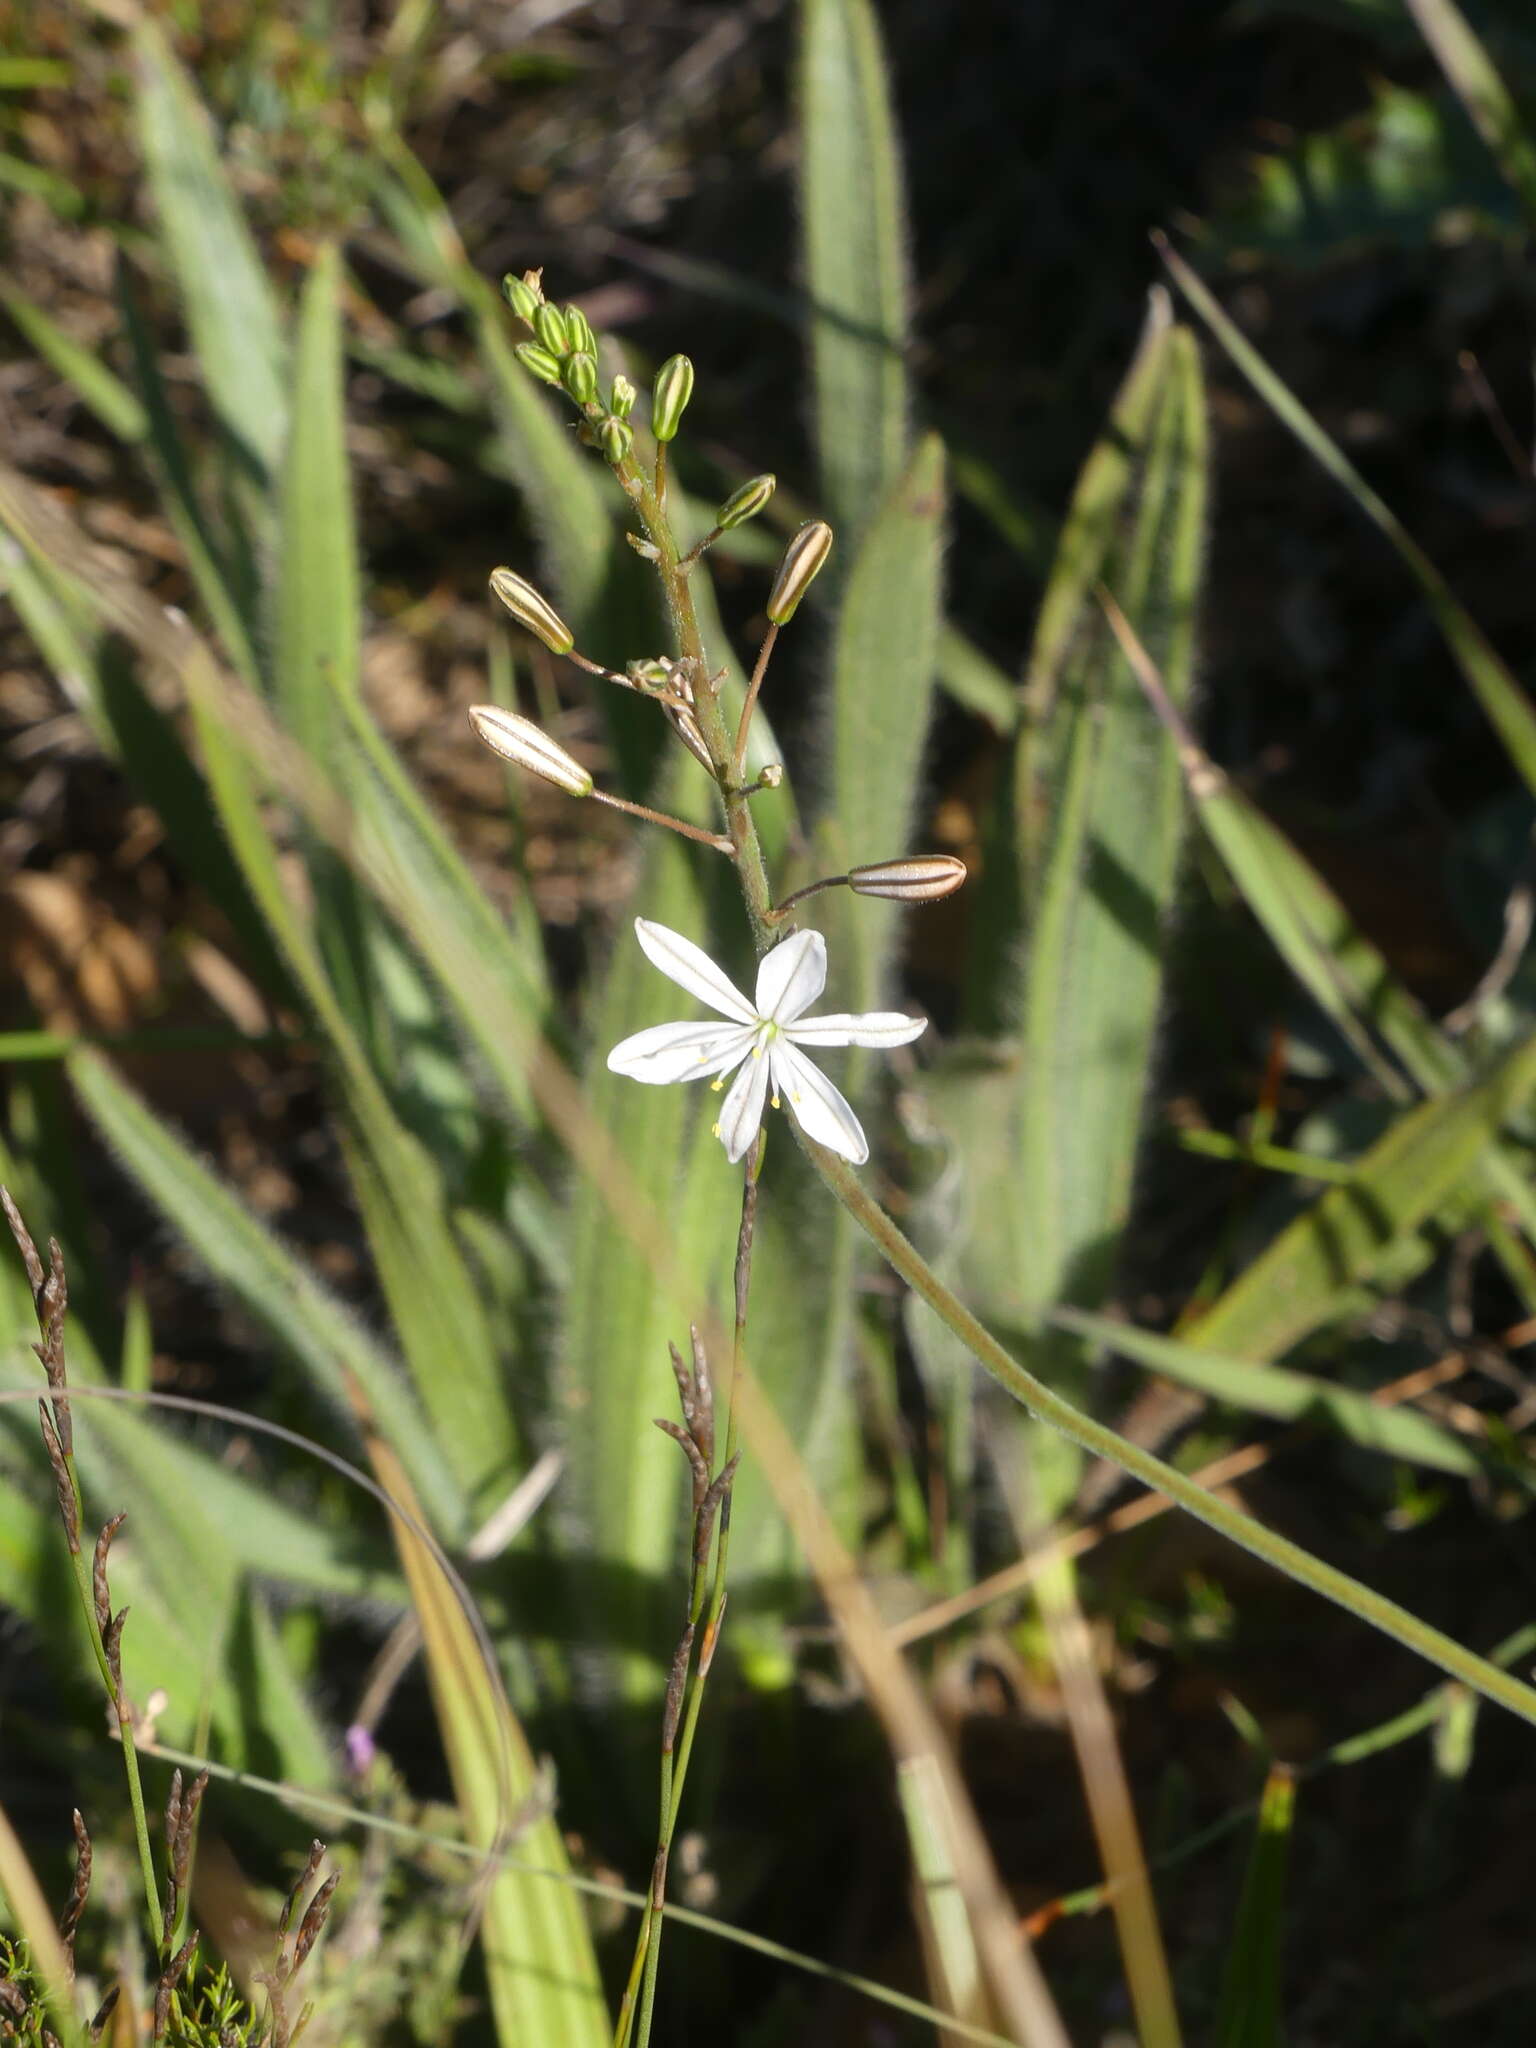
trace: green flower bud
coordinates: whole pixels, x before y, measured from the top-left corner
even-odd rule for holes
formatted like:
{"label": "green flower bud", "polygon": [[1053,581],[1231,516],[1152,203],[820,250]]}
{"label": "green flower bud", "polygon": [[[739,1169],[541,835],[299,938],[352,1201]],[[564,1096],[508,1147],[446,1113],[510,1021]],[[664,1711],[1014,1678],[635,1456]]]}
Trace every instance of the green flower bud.
{"label": "green flower bud", "polygon": [[621,419],[628,419],[636,402],[638,390],[629,379],[621,374],[614,377],[609,404],[611,413]]}
{"label": "green flower bud", "polygon": [[595,359],[590,353],[578,352],[566,357],[562,372],[562,380],[569,395],[579,404],[586,405],[595,398],[597,389],[597,367]]}
{"label": "green flower bud", "polygon": [[569,352],[570,342],[564,317],[557,307],[546,302],[535,309],[534,328],[539,342],[554,356],[560,357]]}
{"label": "green flower bud", "polygon": [[594,778],[573,757],[530,721],[494,706],[472,706],[468,715],[476,735],[496,753],[574,797],[587,797],[594,789]]}
{"label": "green flower bud", "polygon": [[847,884],[855,894],[907,902],[924,902],[938,900],[956,891],[967,879],[966,863],[953,856],[930,855],[893,860],[854,867],[847,876]]}
{"label": "green flower bud", "polygon": [[788,544],[772,587],[766,609],[769,620],[781,625],[788,622],[829,554],[833,539],[832,528],[825,521],[812,521],[802,526]]}
{"label": "green flower bud", "polygon": [[771,474],[764,474],[750,480],[729,496],[716,513],[716,526],[723,530],[730,530],[756,515],[766,506],[776,487],[776,477]]}
{"label": "green flower bud", "polygon": [[529,342],[518,345],[514,352],[517,358],[529,372],[542,381],[557,386],[561,381],[561,367],[558,359],[537,343]]}
{"label": "green flower bud", "polygon": [[674,664],[665,657],[633,659],[626,666],[626,676],[635,688],[643,690],[665,690],[673,679]]}
{"label": "green flower bud", "polygon": [[542,642],[551,652],[561,655],[569,653],[574,645],[574,634],[536,588],[509,569],[502,567],[493,571],[489,580],[493,593],[518,622]]}
{"label": "green flower bud", "polygon": [[509,273],[502,279],[502,291],[507,303],[515,315],[531,327],[537,307],[541,302],[539,291],[525,277],[519,278]]}
{"label": "green flower bud", "polygon": [[690,399],[694,382],[694,367],[686,356],[678,354],[668,359],[657,373],[652,395],[652,430],[657,443],[670,442],[676,435],[684,411]]}
{"label": "green flower bud", "polygon": [[599,441],[603,454],[609,463],[616,466],[623,462],[632,448],[634,438],[632,429],[621,419],[609,418],[603,422],[599,430]]}
{"label": "green flower bud", "polygon": [[596,356],[597,346],[593,330],[584,313],[575,305],[565,307],[565,322],[570,348]]}
{"label": "green flower bud", "polygon": [[782,785],[784,778],[784,771],[782,763],[769,763],[762,768],[758,777],[758,785],[765,790],[774,790]]}

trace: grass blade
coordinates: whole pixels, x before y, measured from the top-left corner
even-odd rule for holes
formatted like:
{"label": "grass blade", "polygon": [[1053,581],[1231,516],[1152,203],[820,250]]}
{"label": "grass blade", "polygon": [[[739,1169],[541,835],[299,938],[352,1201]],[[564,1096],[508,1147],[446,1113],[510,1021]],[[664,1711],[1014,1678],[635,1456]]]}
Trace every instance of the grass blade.
{"label": "grass blade", "polygon": [[[945,499],[943,445],[932,435],[925,438],[867,534],[846,583],[836,625],[831,700],[831,785],[818,832],[818,845],[832,873],[858,862],[895,857],[910,850],[910,825],[920,789],[923,752],[932,713],[941,612],[941,561]],[[842,956],[854,963],[853,1008],[874,1008],[885,987],[899,920],[894,906],[864,900],[853,917],[846,903],[830,906],[826,921],[842,929]]]}
{"label": "grass blade", "polygon": [[[1084,594],[1081,620],[1053,614],[1037,675],[1054,666],[1049,640],[1070,634],[1075,644],[1061,674],[1049,743],[1061,766],[1035,899],[1020,1026],[1019,1089],[1015,1119],[1024,1202],[1015,1252],[1029,1309],[1067,1298],[1092,1307],[1104,1296],[1129,1208],[1132,1172],[1162,987],[1164,938],[1183,825],[1182,787],[1157,722],[1091,600]],[[1160,645],[1171,691],[1181,698],[1189,691],[1205,511],[1207,457],[1203,393],[1192,335],[1172,328],[1145,350],[1132,379],[1133,418],[1150,386],[1141,442],[1123,445],[1124,501],[1111,524],[1112,497],[1095,498],[1086,547],[1082,519],[1069,519],[1064,541],[1063,584],[1077,590],[1087,561],[1095,561]],[[1104,467],[1096,450],[1089,470]]]}
{"label": "grass blade", "polygon": [[1522,203],[1531,224],[1536,227],[1536,144],[1526,129],[1516,105],[1477,34],[1453,0],[1406,0],[1406,5],[1479,134]]}
{"label": "grass blade", "polygon": [[39,305],[13,284],[0,279],[0,300],[17,328],[45,362],[76,391],[84,403],[111,435],[126,443],[139,442],[149,430],[145,410],[133,392],[95,355],[68,336]]}
{"label": "grass blade", "polygon": [[158,24],[142,19],[134,29],[140,141],[151,191],[208,394],[221,424],[262,477],[275,471],[287,424],[286,355],[278,311],[262,262],[223,169],[208,115]]}
{"label": "grass blade", "polygon": [[489,378],[493,408],[510,458],[512,470],[543,543],[552,582],[563,611],[578,631],[593,619],[608,576],[615,506],[603,488],[600,465],[578,448],[546,394],[515,359],[512,321],[497,292],[470,263],[448,208],[421,164],[391,127],[374,126],[379,156],[376,195],[403,242],[407,257],[426,280],[451,294],[470,318],[477,350]]}
{"label": "grass blade", "polygon": [[[394,1517],[395,1534],[421,1631],[436,1714],[467,1841],[489,1858],[511,1843],[527,1870],[489,1865],[482,1900],[481,1941],[496,2034],[503,2048],[547,2043],[560,2048],[608,2048],[610,2032],[588,1926],[575,1891],[558,1880],[569,1868],[563,1837],[540,1789],[532,1752],[506,1698],[495,1663],[445,1579],[439,1561],[406,1522]],[[421,1519],[403,1466],[388,1445],[375,1437],[370,1446],[375,1475],[401,1508]]]}
{"label": "grass blade", "polygon": [[1339,482],[1393,546],[1417,582],[1461,672],[1479,700],[1522,780],[1536,792],[1536,710],[1474,621],[1454,597],[1439,570],[1330,437],[1235,326],[1191,268],[1159,237],[1158,248],[1178,287],[1234,363],[1282,423],[1330,475]]}
{"label": "grass blade", "polygon": [[1284,1896],[1295,1801],[1295,1776],[1284,1765],[1271,1768],[1261,1799],[1257,1830],[1243,1888],[1224,1976],[1215,2036],[1220,2048],[1277,2048],[1282,2038],[1280,1986]]}
{"label": "grass blade", "polygon": [[1466,1477],[1483,1469],[1475,1450],[1431,1419],[1410,1408],[1382,1406],[1355,1389],[1294,1370],[1262,1364],[1182,1338],[1159,1335],[1110,1318],[1067,1307],[1052,1311],[1052,1321],[1100,1346],[1224,1403],[1287,1422],[1320,1420],[1360,1448],[1424,1467]]}
{"label": "grass blade", "polygon": [[802,0],[799,64],[802,208],[805,273],[811,308],[817,439],[823,509],[848,548],[885,498],[906,461],[908,396],[905,362],[907,292],[901,171],[876,14],[869,0]]}
{"label": "grass blade", "polygon": [[1258,1256],[1197,1323],[1193,1336],[1198,1346],[1258,1359],[1274,1359],[1312,1330],[1327,1322],[1383,1261],[1473,1175],[1496,1143],[1505,1118],[1522,1107],[1536,1083],[1536,1037],[1527,1037],[1505,1054],[1484,1078],[1441,1095],[1405,1112],[1358,1162],[1352,1183],[1331,1187]]}
{"label": "grass blade", "polygon": [[395,1365],[369,1339],[360,1326],[123,1084],[109,1063],[93,1052],[72,1053],[66,1065],[75,1091],[107,1141],[156,1208],[172,1221],[214,1278],[229,1289],[337,1411],[356,1421],[360,1412],[372,1413],[398,1452],[440,1527],[452,1530],[463,1521],[463,1498]]}

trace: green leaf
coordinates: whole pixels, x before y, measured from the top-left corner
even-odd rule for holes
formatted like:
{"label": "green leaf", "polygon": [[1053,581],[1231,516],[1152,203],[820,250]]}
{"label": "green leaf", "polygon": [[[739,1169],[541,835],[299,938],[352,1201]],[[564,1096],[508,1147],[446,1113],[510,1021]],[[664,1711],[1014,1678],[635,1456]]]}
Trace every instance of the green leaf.
{"label": "green leaf", "polygon": [[[1091,456],[1063,537],[1062,587],[1076,591],[1080,616],[1054,606],[1031,673],[1046,674],[1058,636],[1067,646],[1047,742],[1059,766],[1032,910],[1021,1013],[1015,1128],[1023,1196],[1014,1256],[1026,1311],[1063,1299],[1092,1306],[1104,1297],[1129,1208],[1132,1172],[1163,981],[1165,930],[1183,827],[1182,783],[1159,726],[1085,585],[1089,562],[1157,648],[1170,691],[1181,700],[1189,690],[1205,513],[1207,455],[1203,389],[1192,335],[1168,328],[1145,348],[1109,436]],[[1109,443],[1120,492],[1098,495]]]}
{"label": "green leaf", "polygon": [[[487,1859],[477,1918],[497,2039],[506,2048],[548,2043],[553,2048],[608,2048],[610,2030],[588,1924],[575,1889],[564,1881],[569,1869],[565,1840],[547,1801],[526,1735],[510,1708],[491,1647],[445,1578],[439,1562],[408,1525],[396,1523],[396,1537],[420,1629],[434,1705],[466,1841]],[[375,1450],[376,1477],[392,1498],[421,1518],[402,1468]],[[500,1860],[510,1837],[517,1842],[514,1856]]]}
{"label": "green leaf", "polygon": [[1474,621],[1454,597],[1439,570],[1329,436],[1235,326],[1187,264],[1164,244],[1162,256],[1182,293],[1265,403],[1317,462],[1344,487],[1362,511],[1388,539],[1419,586],[1457,664],[1487,714],[1516,769],[1529,788],[1536,792],[1536,710]]}
{"label": "green leaf", "polygon": [[802,0],[798,83],[801,138],[801,195],[806,283],[810,299],[817,439],[823,508],[847,547],[875,515],[907,459],[909,402],[905,364],[907,294],[901,170],[876,13],[869,0]]}
{"label": "green leaf", "polygon": [[441,1528],[452,1530],[463,1521],[462,1495],[397,1368],[325,1289],[122,1083],[109,1063],[92,1052],[71,1054],[66,1066],[76,1093],[109,1144],[156,1208],[173,1223],[209,1272],[230,1290],[285,1354],[301,1367],[310,1386],[355,1423],[360,1398],[396,1450]]}
{"label": "green leaf", "polygon": [[149,430],[144,408],[132,392],[98,357],[67,335],[50,316],[18,287],[0,279],[0,298],[15,325],[37,352],[76,392],[109,433],[128,444],[141,440]]}
{"label": "green leaf", "polygon": [[[376,133],[381,154],[376,183],[377,197],[402,240],[406,257],[420,276],[453,296],[470,318],[477,353],[487,372],[493,410],[517,480],[543,544],[554,589],[566,616],[579,631],[592,622],[608,576],[615,506],[603,487],[602,464],[577,446],[553,400],[515,359],[511,317],[494,288],[471,265],[448,209],[425,169],[394,131]],[[500,557],[487,557],[487,574]]]}
{"label": "green leaf", "polygon": [[1053,1324],[1229,1405],[1288,1422],[1318,1418],[1361,1448],[1428,1468],[1469,1477],[1481,1469],[1481,1461],[1471,1447],[1426,1416],[1411,1408],[1383,1406],[1355,1389],[1289,1369],[1260,1364],[1180,1338],[1154,1334],[1101,1315],[1061,1307],[1051,1314]]}
{"label": "green leaf", "polygon": [[207,113],[157,23],[142,19],[134,29],[139,131],[149,183],[203,379],[220,422],[262,476],[273,472],[285,438],[287,418],[286,356],[277,307],[261,260],[224,170]]}
{"label": "green leaf", "polygon": [[[924,748],[931,719],[941,613],[941,564],[945,504],[943,444],[933,435],[925,437],[864,539],[846,584],[836,624],[831,699],[831,781],[817,842],[833,873],[854,864],[896,857],[910,850],[911,823],[920,790]],[[852,963],[851,994],[854,1008],[875,1008],[887,982],[900,908],[864,899],[831,905],[826,921],[842,935],[841,957]]]}
{"label": "green leaf", "polygon": [[1408,7],[1462,105],[1524,207],[1529,223],[1536,226],[1536,144],[1522,122],[1519,110],[1476,33],[1453,0],[1405,0]]}
{"label": "green leaf", "polygon": [[938,678],[945,691],[958,704],[981,719],[1002,735],[1011,732],[1018,722],[1019,705],[1013,681],[955,627],[946,623],[941,631],[938,650]]}
{"label": "green leaf", "polygon": [[1536,1036],[1520,1041],[1480,1080],[1431,1099],[1397,1118],[1384,1136],[1358,1161],[1353,1182],[1330,1188],[1256,1258],[1194,1327],[1191,1337],[1198,1347],[1262,1359],[1274,1358],[1326,1321],[1394,1248],[1437,1213],[1448,1197],[1472,1177],[1497,1142],[1504,1119],[1523,1105],[1536,1082]]}
{"label": "green leaf", "polygon": [[1295,1776],[1286,1766],[1272,1767],[1261,1799],[1257,1831],[1246,1874],[1225,1969],[1215,2036],[1220,2048],[1278,2048],[1282,2038],[1281,1974],[1286,1876],[1295,1801]]}

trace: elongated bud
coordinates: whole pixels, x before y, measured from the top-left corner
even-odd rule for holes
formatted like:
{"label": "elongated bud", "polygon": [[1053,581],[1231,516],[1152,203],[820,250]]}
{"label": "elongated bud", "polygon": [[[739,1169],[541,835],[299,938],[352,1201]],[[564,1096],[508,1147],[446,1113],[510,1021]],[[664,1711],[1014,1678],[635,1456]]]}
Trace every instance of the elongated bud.
{"label": "elongated bud", "polygon": [[575,305],[565,307],[564,316],[569,346],[574,350],[596,356],[597,346],[594,332],[585,314]]}
{"label": "elongated bud", "polygon": [[563,366],[562,377],[565,388],[572,398],[584,405],[595,399],[597,390],[597,366],[594,356],[586,352],[578,352],[567,357]]}
{"label": "elongated bud", "polygon": [[772,496],[776,487],[776,477],[772,474],[764,474],[750,480],[739,488],[721,505],[716,514],[716,526],[722,530],[730,530],[761,512]]}
{"label": "elongated bud", "polygon": [[515,315],[531,327],[537,307],[541,302],[541,295],[534,285],[530,284],[527,277],[518,277],[509,273],[502,279],[502,293],[508,305]]}
{"label": "elongated bud", "polygon": [[938,900],[951,894],[967,880],[966,864],[955,856],[929,855],[868,864],[853,868],[847,876],[848,886],[857,894],[899,901],[919,903]]}
{"label": "elongated bud", "polygon": [[610,418],[603,422],[599,432],[599,442],[603,453],[608,462],[616,466],[625,460],[633,446],[633,431],[622,419]]}
{"label": "elongated bud", "polygon": [[506,567],[493,570],[489,580],[493,593],[518,622],[542,641],[551,652],[561,655],[569,653],[574,645],[574,635],[564,621],[536,588]]}
{"label": "elongated bud", "polygon": [[558,359],[538,343],[529,342],[518,345],[514,352],[517,358],[529,372],[542,381],[557,386],[561,381],[561,366]]}
{"label": "elongated bud", "polygon": [[560,357],[569,352],[570,344],[565,320],[559,308],[547,302],[537,308],[534,320],[534,328],[538,340],[553,356]]}
{"label": "elongated bud", "polygon": [[612,414],[622,420],[627,420],[632,412],[638,396],[635,385],[625,376],[621,374],[614,377],[609,403]]}
{"label": "elongated bud", "polygon": [[802,526],[788,544],[772,587],[766,609],[768,618],[781,626],[792,618],[807,589],[824,564],[832,546],[833,534],[831,527],[824,521],[813,521]]}
{"label": "elongated bud", "polygon": [[678,353],[666,361],[658,372],[654,383],[652,399],[652,432],[658,443],[670,442],[676,435],[683,414],[691,397],[694,381],[694,369],[690,359]]}
{"label": "elongated bud", "polygon": [[496,753],[578,799],[592,794],[594,777],[536,725],[517,715],[494,706],[472,706],[468,714],[476,736]]}

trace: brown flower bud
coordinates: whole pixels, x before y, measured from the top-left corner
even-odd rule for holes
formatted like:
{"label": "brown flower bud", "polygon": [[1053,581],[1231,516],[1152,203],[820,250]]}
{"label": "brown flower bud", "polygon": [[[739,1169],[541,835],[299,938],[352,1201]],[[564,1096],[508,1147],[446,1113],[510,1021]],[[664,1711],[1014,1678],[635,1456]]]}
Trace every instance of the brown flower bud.
{"label": "brown flower bud", "polygon": [[812,521],[802,526],[788,544],[776,575],[766,608],[768,619],[781,626],[791,619],[805,593],[825,562],[832,546],[833,534],[831,527],[824,521]]}
{"label": "brown flower bud", "polygon": [[967,880],[966,864],[955,856],[929,855],[868,864],[853,868],[847,876],[848,887],[856,894],[914,903],[938,900],[951,894]]}
{"label": "brown flower bud", "polygon": [[591,795],[595,779],[575,759],[532,722],[492,705],[472,706],[468,717],[477,736],[496,753],[576,798]]}
{"label": "brown flower bud", "polygon": [[502,567],[493,571],[489,580],[493,593],[518,622],[543,642],[550,651],[562,655],[570,652],[574,644],[574,634],[537,589],[510,569]]}

